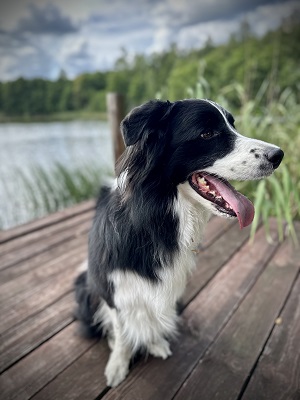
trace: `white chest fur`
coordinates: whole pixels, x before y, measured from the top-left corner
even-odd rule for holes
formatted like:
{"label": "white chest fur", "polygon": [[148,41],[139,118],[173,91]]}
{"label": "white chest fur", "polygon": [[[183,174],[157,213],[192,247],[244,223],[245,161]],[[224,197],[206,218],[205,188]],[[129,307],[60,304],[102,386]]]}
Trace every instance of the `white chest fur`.
{"label": "white chest fur", "polygon": [[160,282],[153,283],[130,271],[115,271],[109,276],[114,286],[114,302],[123,327],[124,335],[134,348],[144,343],[154,343],[160,338],[176,332],[176,303],[184,293],[188,275],[194,266],[194,255],[193,251],[199,244],[203,235],[204,228],[211,214],[197,202],[190,198],[188,189],[183,183],[180,187],[174,210],[179,219],[179,252],[175,257],[172,266],[168,265],[159,272]]}

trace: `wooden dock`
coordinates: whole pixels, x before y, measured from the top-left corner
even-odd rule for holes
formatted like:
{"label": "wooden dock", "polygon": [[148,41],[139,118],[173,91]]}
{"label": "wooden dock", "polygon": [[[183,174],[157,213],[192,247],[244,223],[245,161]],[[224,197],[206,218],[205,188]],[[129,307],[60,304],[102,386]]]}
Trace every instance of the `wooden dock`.
{"label": "wooden dock", "polygon": [[[236,224],[216,217],[209,224],[204,245],[198,255],[198,267],[191,278],[182,303],[180,333],[177,339],[172,345],[173,356],[164,361],[150,357],[141,358],[134,363],[126,380],[116,390],[106,387],[104,369],[109,353],[106,341],[87,340],[78,336],[78,323],[73,316],[74,305],[73,283],[79,265],[87,256],[87,234],[94,211],[94,202],[90,201],[16,228],[0,233],[0,335],[0,399],[7,399],[79,399],[166,400],[170,399],[221,400],[261,400],[300,400],[300,280],[299,276],[300,252],[288,239],[279,245],[275,233],[276,223],[271,220],[272,244],[266,241],[263,229],[258,230],[253,246],[248,243],[249,229],[240,230]],[[300,224],[295,226],[299,235]]]}

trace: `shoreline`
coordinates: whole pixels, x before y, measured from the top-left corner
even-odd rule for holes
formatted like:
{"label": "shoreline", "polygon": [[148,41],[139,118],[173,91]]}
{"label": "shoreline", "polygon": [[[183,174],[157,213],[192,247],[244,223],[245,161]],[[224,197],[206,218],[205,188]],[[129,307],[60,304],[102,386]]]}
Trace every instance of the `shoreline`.
{"label": "shoreline", "polygon": [[15,116],[0,115],[0,123],[23,123],[44,122],[63,122],[79,120],[107,120],[107,116],[106,112],[101,112],[95,113],[97,112],[79,111],[72,111],[68,112],[57,113],[46,115],[37,115],[33,116],[29,115]]}

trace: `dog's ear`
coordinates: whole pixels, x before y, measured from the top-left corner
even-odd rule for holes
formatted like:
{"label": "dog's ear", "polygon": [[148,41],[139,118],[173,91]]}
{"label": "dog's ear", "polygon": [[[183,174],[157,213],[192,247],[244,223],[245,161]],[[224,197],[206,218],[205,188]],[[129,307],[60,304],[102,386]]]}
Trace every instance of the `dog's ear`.
{"label": "dog's ear", "polygon": [[148,136],[152,132],[160,130],[166,125],[168,117],[172,108],[172,104],[168,101],[162,101],[156,100],[154,101],[150,101],[140,106],[133,109],[124,119],[121,123],[121,129],[126,146],[132,146],[146,135]]}

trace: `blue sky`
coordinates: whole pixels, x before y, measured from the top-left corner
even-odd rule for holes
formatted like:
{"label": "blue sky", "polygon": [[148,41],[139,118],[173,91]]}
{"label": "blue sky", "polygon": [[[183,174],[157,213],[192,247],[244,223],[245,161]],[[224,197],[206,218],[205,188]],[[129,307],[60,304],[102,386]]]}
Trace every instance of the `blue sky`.
{"label": "blue sky", "polygon": [[55,79],[63,68],[71,79],[83,72],[89,72],[97,70],[106,70],[112,67],[122,48],[126,48],[129,54],[159,52],[165,50],[173,41],[182,49],[201,47],[209,37],[218,44],[226,41],[231,34],[237,30],[243,20],[248,21],[254,33],[261,35],[279,25],[283,18],[287,17],[300,8],[298,0],[180,0],[50,0],[9,0],[0,4],[0,81],[11,80],[21,76],[28,78],[39,77]]}

